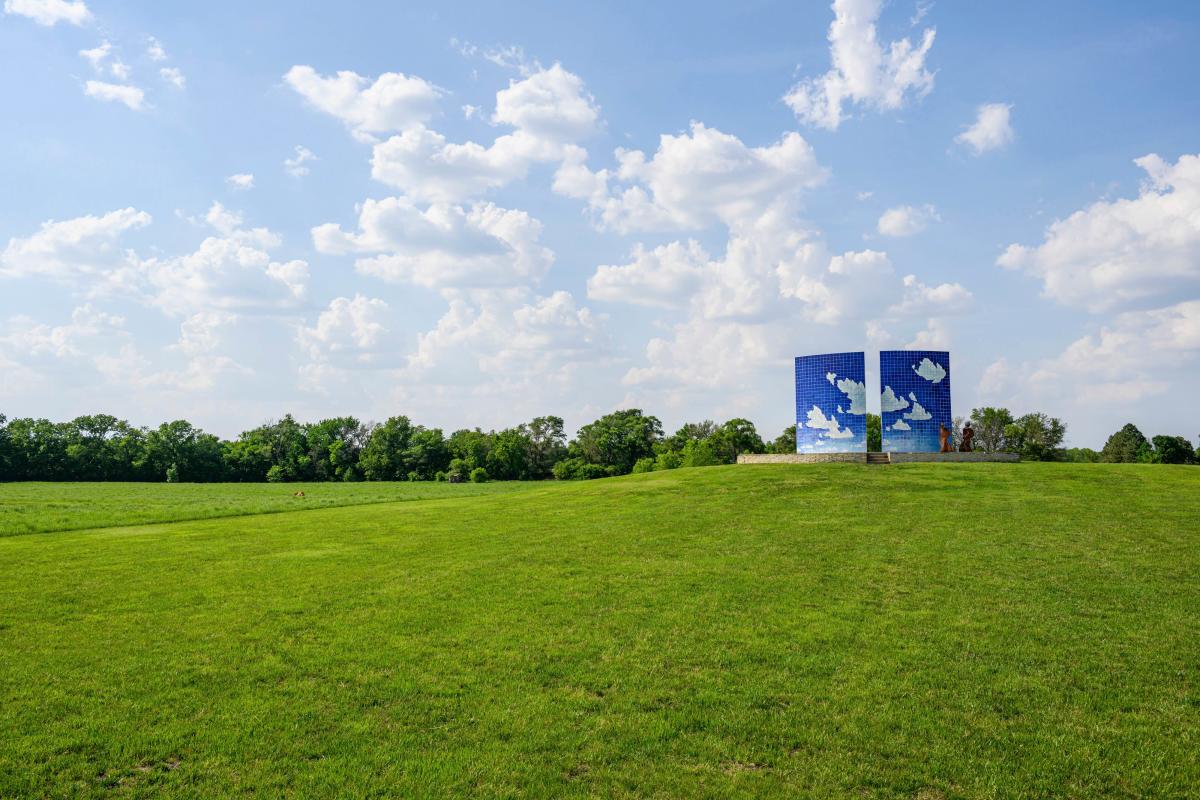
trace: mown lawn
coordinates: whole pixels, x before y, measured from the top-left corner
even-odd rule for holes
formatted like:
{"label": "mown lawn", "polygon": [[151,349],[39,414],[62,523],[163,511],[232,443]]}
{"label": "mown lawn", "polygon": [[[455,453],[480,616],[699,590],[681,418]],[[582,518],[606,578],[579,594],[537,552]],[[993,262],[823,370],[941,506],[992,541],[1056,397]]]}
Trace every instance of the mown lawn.
{"label": "mown lawn", "polygon": [[88,531],[14,536],[0,540],[0,796],[32,797],[562,797],[1195,797],[1200,795],[1200,469],[1101,465],[849,465],[704,468],[474,496]]}
{"label": "mown lawn", "polygon": [[[64,483],[29,483],[0,483],[0,537],[19,534],[235,516],[305,509],[513,492],[534,484],[515,483],[457,484],[422,482],[309,483],[267,484]],[[295,492],[304,492],[304,498],[294,497]]]}

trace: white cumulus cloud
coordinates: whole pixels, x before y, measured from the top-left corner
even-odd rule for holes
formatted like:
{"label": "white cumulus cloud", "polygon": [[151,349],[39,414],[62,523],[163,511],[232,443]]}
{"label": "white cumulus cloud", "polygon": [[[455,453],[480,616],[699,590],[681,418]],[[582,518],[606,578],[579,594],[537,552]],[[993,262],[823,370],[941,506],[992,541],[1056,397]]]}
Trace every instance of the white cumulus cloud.
{"label": "white cumulus cloud", "polygon": [[1148,176],[1137,197],[1098,202],[1048,226],[1042,245],[1032,247],[1012,243],[996,262],[1004,268],[1022,271],[1041,280],[1045,295],[1063,304],[1098,312],[1181,299],[1200,291],[1200,155],[1182,155],[1174,165],[1153,154],[1135,160]]}
{"label": "white cumulus cloud", "polygon": [[878,220],[877,229],[880,234],[893,237],[905,237],[914,235],[923,231],[932,223],[940,222],[941,218],[934,206],[928,205],[917,207],[909,205],[904,205],[886,210]]}
{"label": "white cumulus cloud", "polygon": [[86,95],[104,101],[122,103],[132,110],[139,111],[144,108],[144,91],[136,86],[116,84],[94,80],[87,80],[84,89]]}
{"label": "white cumulus cloud", "polygon": [[387,280],[439,288],[493,287],[523,285],[539,281],[553,262],[553,253],[539,243],[541,224],[524,212],[500,208],[488,202],[465,207],[437,203],[424,208],[404,196],[363,202],[357,232],[347,232],[333,222],[312,229],[314,245],[319,252],[330,254],[360,253],[377,255],[361,258],[356,263],[357,271]]}
{"label": "white cumulus cloud", "polygon": [[591,134],[596,128],[599,117],[599,109],[594,99],[586,90],[582,79],[556,63],[548,69],[542,69],[521,80],[510,81],[510,86],[496,94],[496,110],[492,117],[493,123],[509,125],[541,139],[563,142],[574,142]]}
{"label": "white cumulus cloud", "polygon": [[354,131],[367,135],[402,130],[430,119],[437,109],[437,103],[444,92],[424,79],[395,72],[385,72],[373,81],[352,71],[340,71],[332,76],[322,76],[310,65],[294,65],[284,76],[285,82],[316,109],[337,118]]}
{"label": "white cumulus cloud", "polygon": [[79,55],[88,61],[94,70],[99,71],[102,69],[103,62],[108,58],[112,51],[112,45],[106,40],[94,48],[80,50]]}
{"label": "white cumulus cloud", "polygon": [[917,279],[915,275],[908,275],[903,278],[903,294],[901,300],[889,309],[890,313],[899,315],[960,314],[969,310],[973,304],[973,294],[960,283],[944,283],[933,286],[926,285]]}
{"label": "white cumulus cloud", "polygon": [[264,228],[245,229],[240,214],[230,211],[219,203],[213,203],[204,219],[219,235],[206,237],[193,252],[180,256],[156,257],[139,261],[138,268],[144,282],[137,291],[145,301],[169,314],[193,314],[200,310],[280,309],[292,307],[305,296],[309,276],[308,263],[302,260],[275,261],[269,253],[283,243],[278,235]]}
{"label": "white cumulus cloud", "polygon": [[285,160],[284,165],[285,171],[294,177],[298,178],[308,175],[310,171],[309,163],[318,159],[316,155],[309,149],[301,145],[294,146],[294,156]]}
{"label": "white cumulus cloud", "polygon": [[160,77],[167,83],[177,89],[183,89],[186,85],[186,79],[182,72],[178,68],[170,67],[164,67],[159,70]]}
{"label": "white cumulus cloud", "polygon": [[314,361],[322,361],[349,354],[353,360],[362,363],[369,363],[374,355],[373,350],[387,331],[385,323],[388,316],[388,306],[384,301],[357,294],[352,298],[340,297],[333,299],[327,308],[321,312],[315,324],[311,327],[300,326],[296,339]]}
{"label": "white cumulus cloud", "polygon": [[585,152],[574,142],[590,134],[598,122],[598,109],[578,77],[558,65],[538,71],[498,92],[493,124],[514,127],[513,131],[497,137],[490,145],[449,142],[444,135],[422,125],[413,125],[373,147],[372,177],[398,189],[417,199],[446,202],[463,202],[523,178],[535,163],[557,163]]}
{"label": "white cumulus cloud", "polygon": [[129,258],[125,251],[118,247],[120,237],[128,231],[149,225],[153,218],[147,213],[131,207],[109,212],[100,216],[90,215],[59,221],[51,220],[43,223],[37,233],[25,238],[12,238],[0,255],[0,277],[18,278],[40,276],[71,284],[86,278],[99,278],[113,274],[128,266]]}
{"label": "white cumulus cloud", "polygon": [[60,22],[66,22],[73,25],[80,26],[90,21],[93,16],[83,0],[5,0],[4,13],[24,16],[43,26],[52,26]]}
{"label": "white cumulus cloud", "polygon": [[1015,136],[1011,123],[1011,115],[1012,105],[1000,103],[983,104],[978,108],[976,121],[956,137],[955,141],[971,149],[976,156],[992,150],[1000,149],[1011,143]]}
{"label": "white cumulus cloud", "polygon": [[890,42],[886,48],[878,41],[876,26],[883,4],[882,0],[834,0],[833,7],[835,17],[828,34],[832,67],[826,74],[802,81],[794,86],[784,99],[803,123],[836,130],[845,117],[845,106],[857,104],[881,110],[899,109],[912,97],[922,97],[932,89],[935,76],[925,67],[925,60],[934,41],[935,28],[926,29],[917,45],[906,38]]}
{"label": "white cumulus cloud", "polygon": [[254,174],[250,173],[239,173],[228,176],[225,180],[227,185],[236,190],[247,190],[253,188],[255,184]]}
{"label": "white cumulus cloud", "polygon": [[159,62],[167,60],[168,56],[165,50],[159,41],[154,37],[149,37],[147,41],[146,54],[152,61]]}
{"label": "white cumulus cloud", "polygon": [[[658,149],[650,159],[642,151],[617,150],[616,157],[620,167],[615,171],[588,172],[575,163],[569,195],[587,198],[601,227],[622,232],[645,230],[698,229],[717,222],[730,226],[750,224],[772,209],[789,210],[802,190],[821,184],[828,172],[817,163],[813,150],[804,138],[795,132],[784,134],[777,143],[762,147],[747,147],[739,138],[695,121],[685,135],[661,135]],[[622,181],[626,186],[609,186]]]}
{"label": "white cumulus cloud", "polygon": [[636,245],[630,263],[622,265],[601,265],[587,282],[588,297],[594,300],[610,301],[665,308],[672,308],[684,306],[699,286],[709,258],[697,241],[690,240],[686,243],[676,241],[648,250],[640,244]]}

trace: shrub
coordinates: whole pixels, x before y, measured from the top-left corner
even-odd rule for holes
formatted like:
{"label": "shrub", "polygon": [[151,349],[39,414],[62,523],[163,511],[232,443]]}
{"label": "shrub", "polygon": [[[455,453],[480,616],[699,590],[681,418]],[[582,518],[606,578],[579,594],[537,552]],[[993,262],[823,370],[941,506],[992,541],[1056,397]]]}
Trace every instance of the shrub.
{"label": "shrub", "polygon": [[615,467],[606,468],[597,464],[584,463],[577,472],[577,479],[584,480],[589,480],[603,478],[620,473]]}
{"label": "shrub", "polygon": [[470,472],[470,479],[472,483],[483,483],[488,481],[489,477],[485,468],[481,467],[477,467]]}
{"label": "shrub", "polygon": [[553,469],[554,477],[559,480],[586,480],[606,477],[611,474],[610,470],[600,465],[586,462],[583,458],[574,457],[557,462]]}
{"label": "shrub", "polygon": [[552,473],[555,479],[562,480],[572,480],[577,479],[577,472],[585,463],[583,459],[578,457],[574,457],[559,461],[552,467]]}
{"label": "shrub", "polygon": [[689,467],[699,467],[716,465],[721,463],[719,458],[711,444],[706,440],[694,440],[687,441],[682,454],[682,466]]}
{"label": "shrub", "polygon": [[632,469],[632,473],[637,474],[651,472],[655,470],[655,458],[645,457],[638,460],[634,465]]}
{"label": "shrub", "polygon": [[1063,460],[1068,462],[1077,463],[1098,463],[1102,460],[1099,452],[1089,448],[1069,448],[1063,452]]}
{"label": "shrub", "polygon": [[446,476],[447,480],[453,483],[459,483],[467,480],[470,472],[470,468],[468,462],[460,458],[455,458],[450,461]]}
{"label": "shrub", "polygon": [[[658,454],[655,460],[655,470],[669,470],[679,468],[682,464],[682,457],[679,453],[672,451],[665,451]],[[794,437],[793,439],[793,451],[794,449]]]}
{"label": "shrub", "polygon": [[266,481],[274,483],[286,482],[286,473],[282,466],[277,464],[269,468],[266,474]]}

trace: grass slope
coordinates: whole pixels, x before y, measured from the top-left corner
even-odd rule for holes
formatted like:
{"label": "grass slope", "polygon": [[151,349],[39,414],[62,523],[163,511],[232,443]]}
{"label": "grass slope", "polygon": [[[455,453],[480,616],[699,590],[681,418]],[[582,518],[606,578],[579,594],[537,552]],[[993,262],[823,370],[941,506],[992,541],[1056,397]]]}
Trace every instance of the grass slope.
{"label": "grass slope", "polygon": [[1200,469],[1025,464],[1021,465],[802,466],[705,468],[535,489],[509,494],[0,539],[0,796],[101,797],[345,796],[664,797],[1196,797],[1200,783]]}
{"label": "grass slope", "polygon": [[[31,483],[0,484],[0,537],[20,534],[235,516],[304,509],[502,493],[519,490],[530,484],[505,483],[465,484],[390,482],[345,483],[232,484],[94,483]],[[293,497],[302,490],[305,498]]]}

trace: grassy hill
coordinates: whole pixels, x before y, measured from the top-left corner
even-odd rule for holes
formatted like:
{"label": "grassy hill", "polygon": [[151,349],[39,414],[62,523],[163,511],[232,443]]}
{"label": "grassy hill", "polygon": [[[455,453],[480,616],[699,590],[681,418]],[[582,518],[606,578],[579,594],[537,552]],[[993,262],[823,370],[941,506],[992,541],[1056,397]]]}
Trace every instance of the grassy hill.
{"label": "grassy hill", "polygon": [[[518,491],[126,527],[18,535],[0,539],[0,797],[453,796],[558,797],[1193,797],[1200,793],[1200,469],[1101,465],[760,466],[681,470],[578,484],[538,484]],[[131,519],[138,520],[138,487],[101,487],[124,495]]]}
{"label": "grassy hill", "polygon": [[222,484],[110,483],[30,483],[0,484],[0,537],[22,534],[270,513],[306,509],[503,493],[521,490],[537,484],[497,483],[451,485],[446,483],[418,482],[319,483],[270,484],[260,483]]}

